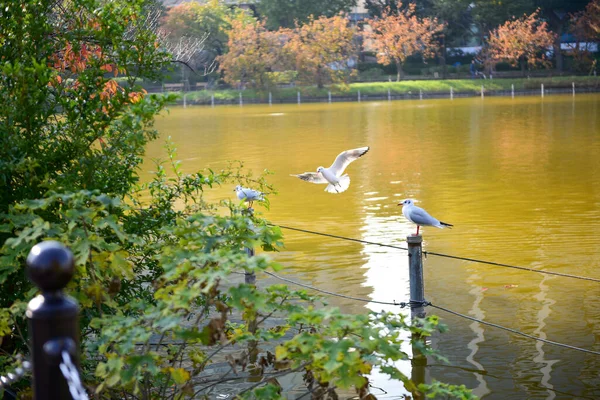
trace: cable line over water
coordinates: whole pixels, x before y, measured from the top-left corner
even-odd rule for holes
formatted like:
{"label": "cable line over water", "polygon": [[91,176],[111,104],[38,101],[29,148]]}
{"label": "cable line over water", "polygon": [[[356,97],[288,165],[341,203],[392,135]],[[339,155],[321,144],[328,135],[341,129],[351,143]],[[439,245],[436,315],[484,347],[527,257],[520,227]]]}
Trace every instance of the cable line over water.
{"label": "cable line over water", "polygon": [[501,329],[521,336],[539,341],[553,345],[587,353],[596,355],[600,355],[600,352],[586,349],[553,341],[551,340],[545,339],[521,332],[514,329],[505,327],[500,325],[488,322],[466,315],[462,314],[440,306],[429,303],[427,305],[432,307],[469,320]]}
{"label": "cable line over water", "polygon": [[[490,261],[452,255],[429,251],[423,251],[423,254],[427,256],[429,255],[446,258],[478,263],[488,265],[508,268],[556,276],[589,281],[600,283],[600,278],[588,277],[564,273],[549,271],[539,270],[531,268]],[[366,244],[373,245],[401,250],[409,250],[403,247],[392,245],[368,241],[336,235],[296,228],[283,225],[269,224],[272,226],[276,226],[285,229],[305,233],[327,237]]]}
{"label": "cable line over water", "polygon": [[333,296],[368,303],[373,303],[387,305],[399,306],[402,308],[406,307],[410,303],[402,302],[385,302],[368,299],[349,296],[325,290],[321,289],[289,279],[268,271],[262,271],[266,274],[278,279],[292,284],[310,289],[319,292]]}
{"label": "cable line over water", "polygon": [[[534,340],[543,342],[552,345],[591,354],[598,355],[600,356],[600,352],[586,349],[546,339],[525,333],[512,328],[505,327],[497,324],[485,321],[463,314],[457,312],[428,302],[423,305],[432,307],[460,317],[466,319],[503,330]],[[353,297],[317,288],[313,286],[309,285],[289,279],[268,271],[262,271],[265,273],[275,278],[292,284],[310,289],[319,292],[333,296],[362,302],[389,305],[399,306],[402,308],[411,305],[411,302],[386,302],[362,298]]]}

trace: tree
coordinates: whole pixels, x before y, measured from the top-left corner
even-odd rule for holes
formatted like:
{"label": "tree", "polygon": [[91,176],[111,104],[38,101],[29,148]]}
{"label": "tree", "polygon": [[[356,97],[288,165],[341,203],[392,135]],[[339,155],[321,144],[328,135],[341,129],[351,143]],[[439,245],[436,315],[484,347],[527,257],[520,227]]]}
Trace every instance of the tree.
{"label": "tree", "polygon": [[289,40],[284,47],[294,58],[300,80],[310,84],[316,83],[320,89],[327,83],[343,83],[347,81],[351,73],[349,65],[351,58],[356,56],[356,50],[354,40],[356,31],[350,25],[348,19],[341,15],[328,18],[323,16],[316,19],[309,19],[308,23],[285,32],[289,35]]}
{"label": "tree", "polygon": [[486,41],[490,31],[506,21],[510,18],[516,15],[522,15],[530,12],[534,10],[531,1],[533,0],[514,0],[508,1],[486,0],[473,0],[471,8],[471,14],[480,36],[480,40],[482,44]]}
{"label": "tree", "polygon": [[585,9],[571,15],[571,22],[572,32],[581,40],[597,41],[600,37],[600,0],[592,0],[586,7]]}
{"label": "tree", "polygon": [[[14,238],[22,232],[13,219],[19,205],[59,193],[83,190],[102,193],[106,196],[124,197],[138,181],[137,168],[142,161],[145,144],[158,135],[152,128],[153,117],[168,100],[146,95],[137,83],[142,79],[157,79],[159,70],[167,65],[171,58],[157,46],[156,38],[145,24],[145,2],[140,0],[125,2],[25,0],[18,3],[10,1],[0,3],[0,160],[0,310],[0,354],[10,354],[25,348],[26,325],[21,312],[32,287],[23,273],[23,252],[31,242],[14,242]],[[26,217],[22,221],[37,240],[53,235],[42,228],[61,219],[59,209],[66,210],[59,203],[44,211],[42,227]],[[85,293],[101,280],[82,279],[77,293]],[[123,270],[113,276],[122,277]]]}
{"label": "tree", "polygon": [[401,5],[397,0],[364,0],[365,7],[368,11],[371,16],[379,18],[388,15],[393,14],[397,14]]}
{"label": "tree", "polygon": [[378,62],[387,65],[395,63],[397,67],[397,82],[402,78],[402,66],[408,57],[419,53],[425,58],[433,57],[437,48],[436,37],[444,28],[444,24],[438,22],[437,18],[420,18],[415,15],[415,5],[411,3],[404,11],[400,11],[396,16],[391,14],[378,19],[369,20],[372,30],[366,32],[365,36],[376,53]]}
{"label": "tree", "polygon": [[443,77],[446,78],[447,71],[446,62],[447,47],[452,44],[461,45],[472,33],[470,30],[470,25],[472,21],[470,14],[471,0],[431,0],[431,6],[428,10],[430,16],[435,17],[442,23],[444,27],[439,39],[441,40],[440,63],[443,69]]}
{"label": "tree", "polygon": [[216,68],[215,59],[227,51],[228,33],[231,28],[232,19],[247,17],[244,11],[236,8],[232,8],[216,0],[211,0],[205,3],[187,2],[170,8],[162,20],[160,27],[170,43],[177,43],[188,38],[192,38],[202,42],[202,47],[197,49],[199,53],[195,55],[194,66],[199,68],[205,73],[210,73]]}
{"label": "tree", "polygon": [[503,60],[515,65],[520,62],[522,66],[523,74],[525,73],[525,63],[532,67],[538,64],[548,65],[548,63],[545,52],[552,45],[555,35],[548,30],[548,24],[538,18],[538,12],[536,11],[530,15],[508,21],[491,32],[487,50],[492,60],[498,61]]}
{"label": "tree", "polygon": [[262,0],[257,4],[257,9],[261,17],[266,19],[268,28],[274,30],[281,27],[288,28],[293,28],[298,24],[302,24],[308,22],[311,17],[316,18],[323,16],[326,17],[332,17],[342,12],[350,12],[352,7],[356,6],[357,0],[330,0],[326,1],[320,0]]}
{"label": "tree", "polygon": [[569,13],[575,13],[584,9],[590,0],[533,0],[532,8],[539,9],[541,15],[548,23],[549,29],[555,33],[553,46],[554,48],[554,56],[556,63],[556,68],[559,72],[564,70],[563,61],[563,56],[561,48],[561,39],[566,30],[569,19]]}
{"label": "tree", "polygon": [[278,66],[286,64],[285,55],[283,44],[286,39],[280,32],[271,32],[266,30],[265,22],[255,21],[249,22],[239,18],[232,22],[228,43],[229,51],[224,55],[216,58],[221,65],[220,69],[225,73],[225,79],[229,84],[240,87],[250,86],[262,89],[267,89],[273,84],[272,73]]}

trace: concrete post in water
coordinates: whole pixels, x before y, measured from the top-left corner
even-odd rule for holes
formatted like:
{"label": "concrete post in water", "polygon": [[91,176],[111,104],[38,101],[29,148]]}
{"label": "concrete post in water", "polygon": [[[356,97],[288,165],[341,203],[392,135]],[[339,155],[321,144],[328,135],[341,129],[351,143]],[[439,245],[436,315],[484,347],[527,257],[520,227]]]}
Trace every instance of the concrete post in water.
{"label": "concrete post in water", "polygon": [[330,104],[332,100],[331,95],[331,91],[328,91],[328,103]]}
{"label": "concrete post in water", "polygon": [[297,103],[300,104],[301,104],[301,96],[299,90],[297,93]]}
{"label": "concrete post in water", "polygon": [[[257,341],[248,341],[248,349],[250,360],[252,363],[256,362],[258,354]],[[245,279],[245,284],[256,286],[256,276],[254,272],[250,272],[246,271],[244,275]],[[257,323],[256,318],[252,318],[247,321],[249,333],[250,332],[253,334],[257,331]],[[248,257],[255,257],[255,252],[254,248],[245,247],[245,250]],[[248,208],[247,211],[249,217],[252,218],[254,211],[252,208]]]}
{"label": "concrete post in water", "polygon": [[[425,313],[423,303],[425,301],[424,294],[423,268],[422,257],[422,236],[418,235],[412,235],[407,237],[409,264],[410,298],[411,304],[411,317],[425,317]],[[416,304],[412,304],[413,301]]]}
{"label": "concrete post in water", "polygon": [[[423,305],[425,301],[424,292],[423,269],[422,256],[422,236],[418,235],[416,236],[412,235],[407,237],[409,264],[410,298],[411,316],[412,323],[415,324],[415,318],[424,318],[426,315]],[[418,334],[413,334],[411,340],[412,345],[411,374],[411,380],[417,385],[421,383],[425,383],[425,378],[427,363],[427,358],[421,351],[417,343],[426,339]]]}
{"label": "concrete post in water", "polygon": [[358,102],[361,102],[361,94],[359,89],[358,91],[358,95],[357,99],[358,97]]}
{"label": "concrete post in water", "polygon": [[31,281],[42,290],[40,294],[29,302],[26,313],[29,323],[29,332],[32,354],[33,376],[33,399],[40,400],[72,399],[68,384],[60,368],[63,358],[63,352],[68,353],[75,368],[79,369],[79,329],[78,318],[79,308],[73,299],[63,294],[62,289],[69,283],[75,271],[74,261],[72,253],[60,243],[53,241],[45,241],[33,246],[27,258],[27,273]]}
{"label": "concrete post in water", "polygon": [[541,87],[541,96],[543,99],[544,95],[544,85],[542,82]]}
{"label": "concrete post in water", "polygon": [[239,92],[239,105],[242,106],[243,106],[243,101],[242,94],[243,93]]}
{"label": "concrete post in water", "polygon": [[511,98],[514,98],[514,84],[511,84]]}
{"label": "concrete post in water", "polygon": [[273,93],[269,92],[268,101],[270,107],[272,104],[272,94]]}
{"label": "concrete post in water", "polygon": [[575,96],[575,84],[576,83],[572,82],[572,94],[574,98]]}
{"label": "concrete post in water", "polygon": [[454,96],[453,92],[453,89],[454,88],[450,87],[450,98],[452,101]]}
{"label": "concrete post in water", "polygon": [[211,107],[213,107],[214,109],[215,103],[215,99],[214,94],[215,93],[211,94]]}
{"label": "concrete post in water", "polygon": [[391,91],[388,87],[388,101],[391,101]]}

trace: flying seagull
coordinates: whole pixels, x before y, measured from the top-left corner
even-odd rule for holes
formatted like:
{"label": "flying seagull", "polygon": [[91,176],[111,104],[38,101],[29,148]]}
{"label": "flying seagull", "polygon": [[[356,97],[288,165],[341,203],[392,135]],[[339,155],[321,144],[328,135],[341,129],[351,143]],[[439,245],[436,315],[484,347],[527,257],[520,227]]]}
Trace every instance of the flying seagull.
{"label": "flying seagull", "polygon": [[429,214],[423,209],[419,207],[415,206],[413,200],[407,199],[397,205],[403,205],[402,212],[405,218],[417,225],[417,231],[416,235],[419,235],[419,226],[433,226],[442,229],[446,227],[452,227],[453,225],[440,221],[433,217]]}
{"label": "flying seagull", "polygon": [[361,157],[369,151],[369,147],[362,147],[341,152],[336,158],[332,165],[328,169],[321,166],[317,167],[317,172],[306,172],[302,174],[292,175],[308,182],[319,184],[329,184],[324,190],[330,193],[341,193],[348,189],[350,182],[350,178],[347,174],[342,175],[344,171],[350,163]]}
{"label": "flying seagull", "polygon": [[252,207],[253,202],[257,200],[264,200],[263,193],[249,188],[245,188],[240,185],[237,185],[234,190],[236,193],[238,199],[249,203],[249,207]]}

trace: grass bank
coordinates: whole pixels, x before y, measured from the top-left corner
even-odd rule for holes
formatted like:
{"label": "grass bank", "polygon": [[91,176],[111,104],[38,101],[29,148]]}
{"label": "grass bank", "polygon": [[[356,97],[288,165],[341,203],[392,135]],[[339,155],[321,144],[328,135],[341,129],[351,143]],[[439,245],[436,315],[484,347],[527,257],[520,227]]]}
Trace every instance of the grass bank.
{"label": "grass bank", "polygon": [[[493,95],[510,93],[512,84],[516,93],[527,93],[540,90],[543,83],[545,90],[560,89],[570,90],[574,82],[576,90],[595,91],[600,89],[600,77],[573,76],[571,77],[561,77],[502,79],[421,80],[390,82],[353,83],[348,85],[335,85],[321,89],[314,86],[279,88],[271,90],[272,99],[273,103],[282,102],[296,102],[299,91],[302,102],[327,101],[330,91],[333,100],[341,101],[346,100],[357,100],[359,91],[362,98],[380,98],[387,97],[389,93],[393,98],[404,97],[402,98],[417,97],[421,93],[426,97],[434,97],[447,96],[451,89],[455,95],[462,96],[480,95],[482,84],[485,93]],[[268,103],[269,92],[251,89],[245,90],[203,90],[186,93],[186,102],[196,104],[211,104],[213,95],[216,103],[239,103],[240,93],[244,102],[257,103]]]}

